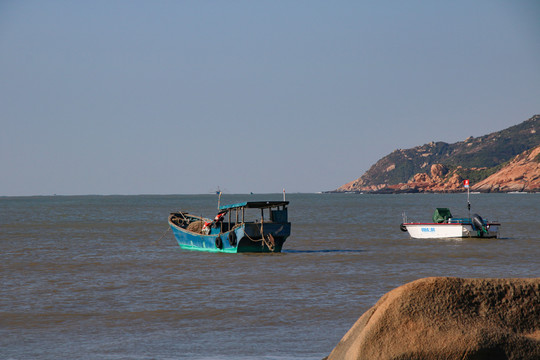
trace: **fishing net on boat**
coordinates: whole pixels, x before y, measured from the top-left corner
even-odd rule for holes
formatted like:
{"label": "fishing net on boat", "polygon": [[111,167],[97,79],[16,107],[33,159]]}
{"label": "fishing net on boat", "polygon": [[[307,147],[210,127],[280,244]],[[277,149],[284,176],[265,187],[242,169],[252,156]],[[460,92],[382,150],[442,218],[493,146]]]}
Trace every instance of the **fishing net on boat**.
{"label": "fishing net on boat", "polygon": [[188,231],[196,232],[197,233],[201,233],[204,223],[204,221],[198,220],[200,221],[195,221],[189,224],[187,228]]}

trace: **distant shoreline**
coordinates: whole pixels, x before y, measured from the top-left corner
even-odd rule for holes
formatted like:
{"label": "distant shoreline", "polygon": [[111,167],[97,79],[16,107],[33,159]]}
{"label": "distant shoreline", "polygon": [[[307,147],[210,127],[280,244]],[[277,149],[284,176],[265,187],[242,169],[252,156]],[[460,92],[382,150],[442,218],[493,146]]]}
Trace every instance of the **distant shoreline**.
{"label": "distant shoreline", "polygon": [[[327,191],[323,193],[336,194],[380,194],[384,195],[389,194],[457,194],[466,193],[466,191],[439,191],[419,190],[415,189],[411,190],[407,190],[381,189],[382,190],[358,191]],[[511,191],[471,191],[470,194],[539,194],[540,192],[534,191],[529,192]]]}
{"label": "distant shoreline", "polygon": [[[0,195],[0,199],[17,198],[23,198],[68,197],[159,197],[182,196],[215,196],[211,194],[191,194],[187,193],[183,194],[179,193],[180,194],[56,194],[22,195]],[[296,192],[287,194],[287,195],[310,194],[316,195],[319,194],[368,194],[381,195],[404,194],[462,194],[467,192],[465,191],[434,191],[404,190],[382,189],[381,190],[359,191],[339,191],[333,190],[329,191],[309,192]],[[521,192],[517,191],[492,191],[488,192],[484,191],[471,191],[470,194],[540,194],[538,191]],[[281,193],[258,193],[254,194],[244,193],[233,193],[229,194],[223,194],[227,196],[250,196],[273,195],[281,195]]]}

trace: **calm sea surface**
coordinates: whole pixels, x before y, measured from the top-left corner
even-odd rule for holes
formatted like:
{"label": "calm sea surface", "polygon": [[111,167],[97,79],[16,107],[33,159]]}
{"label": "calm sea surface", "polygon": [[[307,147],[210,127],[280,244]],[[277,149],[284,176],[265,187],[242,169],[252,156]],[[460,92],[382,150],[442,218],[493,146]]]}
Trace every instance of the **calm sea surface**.
{"label": "calm sea surface", "polygon": [[[386,292],[405,283],[427,276],[494,277],[540,277],[540,194],[471,194],[472,211],[488,219],[502,222],[501,239],[481,240],[415,240],[399,230],[403,211],[413,221],[428,221],[435,207],[449,207],[455,217],[466,216],[466,194],[363,195],[353,194],[289,194],[289,217],[292,224],[292,233],[280,254],[218,254],[182,251],[167,228],[168,213],[180,209],[209,217],[216,213],[217,199],[216,195],[4,197],[0,199],[0,359],[265,359],[269,360],[320,359],[327,355],[356,320]],[[248,200],[279,200],[281,195],[225,195],[221,203],[233,203]]]}

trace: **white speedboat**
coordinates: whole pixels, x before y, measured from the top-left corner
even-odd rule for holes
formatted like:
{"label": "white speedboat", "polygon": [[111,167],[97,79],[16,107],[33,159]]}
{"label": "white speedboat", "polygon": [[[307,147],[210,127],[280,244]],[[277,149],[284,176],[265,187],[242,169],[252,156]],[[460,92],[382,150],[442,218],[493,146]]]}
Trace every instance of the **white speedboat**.
{"label": "white speedboat", "polygon": [[437,208],[433,216],[433,222],[417,223],[404,221],[400,226],[401,230],[409,233],[410,237],[427,239],[436,238],[494,238],[498,237],[499,228],[501,224],[497,222],[493,222],[482,219],[481,215],[475,214],[469,218],[453,218],[448,208]]}

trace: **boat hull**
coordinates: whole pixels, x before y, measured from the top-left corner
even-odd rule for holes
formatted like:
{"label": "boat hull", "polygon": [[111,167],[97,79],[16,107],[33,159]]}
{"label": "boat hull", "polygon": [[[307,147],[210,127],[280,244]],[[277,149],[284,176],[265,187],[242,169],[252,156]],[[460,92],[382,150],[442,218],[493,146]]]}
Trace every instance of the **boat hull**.
{"label": "boat hull", "polygon": [[211,233],[206,235],[189,231],[175,224],[169,218],[169,224],[178,243],[182,249],[209,252],[237,253],[246,252],[257,252],[261,253],[276,252],[281,252],[282,247],[290,233],[291,228],[290,223],[270,223],[258,224],[244,223],[227,232],[219,232],[219,229],[212,229]]}
{"label": "boat hull", "polygon": [[425,239],[444,238],[498,238],[498,224],[488,224],[485,232],[474,230],[472,224],[448,223],[404,223],[403,225],[409,233],[411,238]]}

